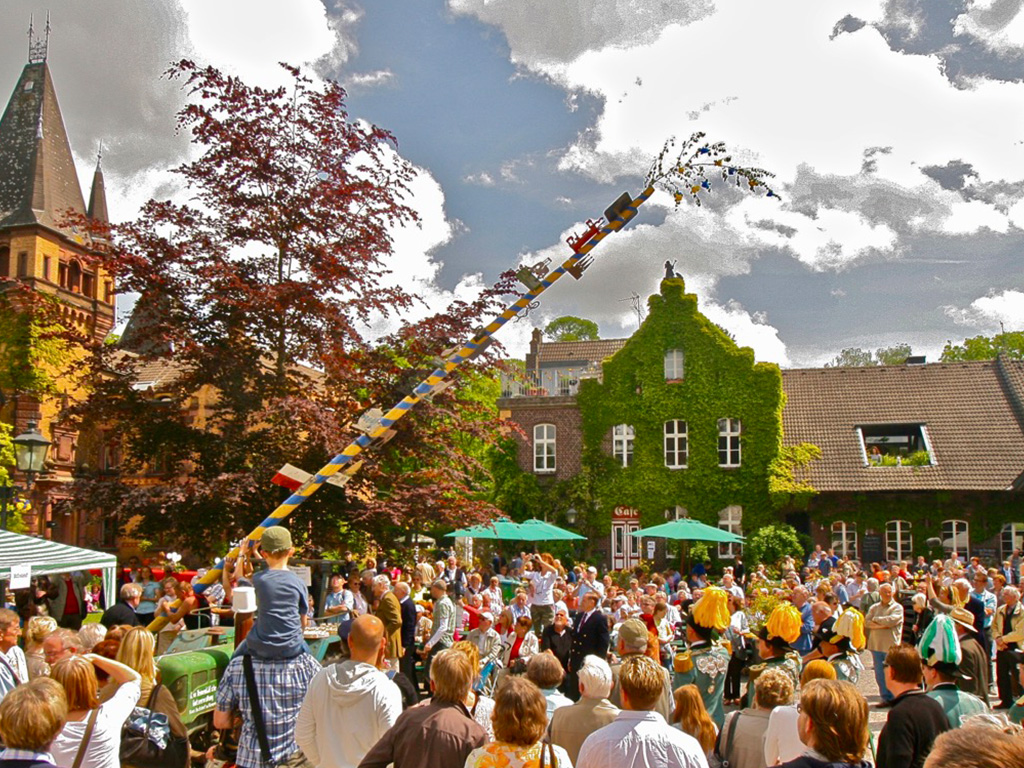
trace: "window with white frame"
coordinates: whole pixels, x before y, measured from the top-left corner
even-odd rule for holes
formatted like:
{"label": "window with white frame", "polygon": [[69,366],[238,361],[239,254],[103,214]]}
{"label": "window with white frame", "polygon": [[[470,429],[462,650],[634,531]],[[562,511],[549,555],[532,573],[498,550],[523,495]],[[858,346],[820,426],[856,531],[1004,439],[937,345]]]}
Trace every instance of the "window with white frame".
{"label": "window with white frame", "polygon": [[1011,558],[1016,550],[1024,551],[1024,523],[1008,523],[1003,525],[1000,538],[1001,546],[1001,559],[1007,560]]}
{"label": "window with white frame", "polygon": [[677,505],[675,507],[666,509],[664,515],[666,520],[671,521],[688,518],[689,514],[687,508]]}
{"label": "window with white frame", "polygon": [[718,420],[719,438],[719,467],[737,467],[741,465],[741,449],[740,445],[741,423],[739,419],[724,418]]}
{"label": "window with white frame", "polygon": [[556,468],[556,426],[552,424],[539,424],[534,427],[534,472],[539,473],[554,473]]}
{"label": "window with white frame", "polygon": [[912,558],[913,538],[911,530],[911,525],[908,521],[897,520],[886,523],[886,556],[889,561],[895,561]]}
{"label": "window with white frame", "polygon": [[687,422],[679,420],[672,420],[664,422],[664,460],[665,466],[672,469],[681,468],[686,468],[688,464],[688,439]]}
{"label": "window with white frame", "polygon": [[857,531],[856,524],[839,521],[832,523],[831,530],[831,536],[832,548],[838,556],[843,557],[856,558],[857,554]]}
{"label": "window with white frame", "polygon": [[[719,512],[718,528],[737,535],[742,535],[742,507],[738,505],[730,505]],[[721,542],[718,548],[718,556],[722,559],[733,559],[741,553],[741,544]]]}
{"label": "window with white frame", "polygon": [[948,558],[954,551],[965,560],[969,555],[969,527],[967,522],[962,520],[947,520],[942,522],[942,546]]}
{"label": "window with white frame", "polygon": [[613,457],[624,467],[628,467],[632,465],[633,459],[633,448],[635,435],[634,426],[626,424],[620,424],[613,427]]}
{"label": "window with white frame", "polygon": [[671,349],[666,352],[664,358],[664,375],[666,381],[680,381],[684,379],[684,368],[685,356],[682,349]]}

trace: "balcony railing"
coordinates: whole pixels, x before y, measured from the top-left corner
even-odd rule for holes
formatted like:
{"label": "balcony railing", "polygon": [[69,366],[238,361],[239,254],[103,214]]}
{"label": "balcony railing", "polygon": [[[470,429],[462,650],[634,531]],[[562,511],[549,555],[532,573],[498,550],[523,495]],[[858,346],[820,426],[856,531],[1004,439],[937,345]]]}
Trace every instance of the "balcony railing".
{"label": "balcony railing", "polygon": [[601,368],[597,364],[576,369],[561,369],[541,370],[539,375],[523,372],[501,373],[501,397],[506,398],[531,397],[559,397],[574,396],[578,393],[580,382],[589,378],[601,379]]}

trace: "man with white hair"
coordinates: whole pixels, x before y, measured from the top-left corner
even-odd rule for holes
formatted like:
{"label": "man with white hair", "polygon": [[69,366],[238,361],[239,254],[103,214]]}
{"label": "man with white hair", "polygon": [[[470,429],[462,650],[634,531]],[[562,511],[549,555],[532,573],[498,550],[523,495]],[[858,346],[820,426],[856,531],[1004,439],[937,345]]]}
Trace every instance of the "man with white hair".
{"label": "man with white hair", "polygon": [[605,590],[603,582],[597,580],[597,569],[593,566],[589,566],[583,580],[577,588],[577,597],[581,600],[588,592],[592,591],[596,592],[602,601],[605,595]]}
{"label": "man with white hair", "polygon": [[402,625],[401,605],[397,596],[390,590],[391,582],[389,577],[383,573],[373,578],[372,587],[374,600],[378,603],[374,615],[384,624],[386,641],[385,656],[388,666],[391,670],[398,671],[400,658],[403,650],[401,641]]}
{"label": "man with white hair", "polygon": [[593,655],[584,657],[583,663],[577,674],[580,699],[573,705],[556,709],[551,717],[550,732],[552,742],[565,749],[574,765],[577,761],[580,748],[589,735],[615,720],[620,710],[608,700],[612,685],[612,672],[607,662]]}
{"label": "man with white hair", "polygon": [[135,583],[130,582],[122,585],[120,589],[120,600],[111,607],[106,609],[101,617],[100,624],[108,628],[117,625],[123,625],[138,626],[140,622],[135,610],[141,601],[142,593],[142,587]]}

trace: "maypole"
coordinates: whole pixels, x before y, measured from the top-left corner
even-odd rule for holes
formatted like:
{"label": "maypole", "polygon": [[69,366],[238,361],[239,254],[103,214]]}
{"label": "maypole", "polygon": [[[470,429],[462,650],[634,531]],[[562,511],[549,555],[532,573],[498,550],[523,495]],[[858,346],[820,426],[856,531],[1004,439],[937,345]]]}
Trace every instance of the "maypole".
{"label": "maypole", "polygon": [[[493,335],[509,321],[537,306],[536,299],[568,272],[578,281],[593,259],[587,255],[609,235],[621,230],[636,216],[639,209],[660,186],[673,194],[677,205],[688,195],[699,205],[701,194],[711,189],[706,170],[720,171],[723,179],[747,180],[751,189],[763,184],[769,196],[775,195],[763,180],[771,175],[760,169],[731,166],[723,144],[701,144],[704,134],[697,133],[684,143],[672,167],[665,169],[663,163],[674,142],[667,143],[647,175],[647,186],[636,199],[624,192],[606,211],[603,219],[587,221],[588,228],[582,235],[571,237],[567,241],[572,253],[560,266],[542,276],[534,274],[538,267],[522,269],[516,274],[529,289],[471,339],[451,354],[407,396],[377,419],[377,425],[368,429],[325,465],[273,511],[246,537],[246,541],[258,541],[266,528],[279,524],[333,476],[339,473],[352,477],[362,462],[351,463],[359,454],[377,444],[384,445],[394,434],[392,426],[424,398],[432,393],[459,365],[476,357],[491,343]],[[220,580],[224,559],[238,556],[240,549],[238,545],[222,558],[195,583],[195,592],[202,593],[208,585]],[[167,622],[167,617],[156,617],[147,628],[158,632]],[[171,605],[176,608],[180,603],[180,599]]]}

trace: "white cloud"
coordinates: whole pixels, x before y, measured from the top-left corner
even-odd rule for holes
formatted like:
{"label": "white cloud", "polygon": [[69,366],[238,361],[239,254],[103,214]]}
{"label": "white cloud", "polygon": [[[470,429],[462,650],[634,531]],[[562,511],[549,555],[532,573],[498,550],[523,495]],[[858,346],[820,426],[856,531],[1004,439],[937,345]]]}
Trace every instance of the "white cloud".
{"label": "white cloud", "polygon": [[237,75],[251,85],[275,86],[287,82],[289,78],[279,67],[279,61],[294,65],[311,65],[334,51],[339,39],[328,21],[326,9],[320,0],[290,0],[286,3],[273,0],[179,0],[187,15],[187,29],[196,57],[229,73]]}
{"label": "white cloud", "polygon": [[[932,58],[894,53],[874,29],[829,38],[836,21],[852,11],[866,20],[882,15],[882,1],[853,9],[846,0],[804,0],[781,4],[722,0],[675,23],[660,17],[645,4],[635,5],[642,31],[624,32],[625,42],[604,35],[604,21],[575,3],[557,4],[556,12],[505,1],[451,0],[454,7],[502,27],[511,46],[511,58],[561,83],[570,93],[585,89],[605,99],[599,121],[562,155],[560,169],[581,173],[602,183],[640,174],[669,135],[685,136],[698,129],[729,144],[738,162],[761,165],[775,172],[784,202],[767,218],[795,231],[792,236],[770,235],[754,226],[761,218],[734,216],[728,222],[740,239],[780,245],[814,268],[836,269],[880,252],[898,258],[902,237],[915,231],[964,234],[985,229],[1006,233],[1010,220],[1004,212],[1017,198],[995,202],[964,199],[923,177],[920,168],[959,159],[971,164],[982,179],[1024,179],[1024,143],[1020,143],[1018,126],[1024,121],[1024,84],[979,81],[972,89],[953,88]],[[791,207],[791,186],[801,181],[801,169],[810,169],[818,181],[803,189],[808,205]],[[557,12],[562,31],[572,30],[574,39],[559,49],[550,39],[550,23]],[[830,179],[831,204],[816,203],[823,177]],[[886,147],[886,153],[874,155],[870,172],[863,169],[867,147]],[[967,141],[983,124],[985,141]],[[894,206],[888,215],[878,207],[889,202]]]}
{"label": "white cloud", "polygon": [[463,180],[465,183],[479,186],[490,187],[495,185],[495,180],[488,172],[479,172],[481,173],[467,175]]}
{"label": "white cloud", "polygon": [[395,76],[392,71],[386,69],[384,70],[376,70],[372,72],[360,73],[354,73],[347,76],[344,82],[345,87],[349,89],[358,88],[371,88],[391,84],[394,80]]}
{"label": "white cloud", "polygon": [[1024,291],[1016,290],[1004,290],[976,299],[967,308],[944,307],[946,314],[959,324],[997,330],[1001,322],[1008,331],[1024,329]]}
{"label": "white cloud", "polygon": [[997,50],[1020,48],[1024,43],[1024,17],[1022,0],[975,0],[969,6],[967,11],[956,18],[953,25],[955,33],[969,35],[985,41],[986,45]]}

